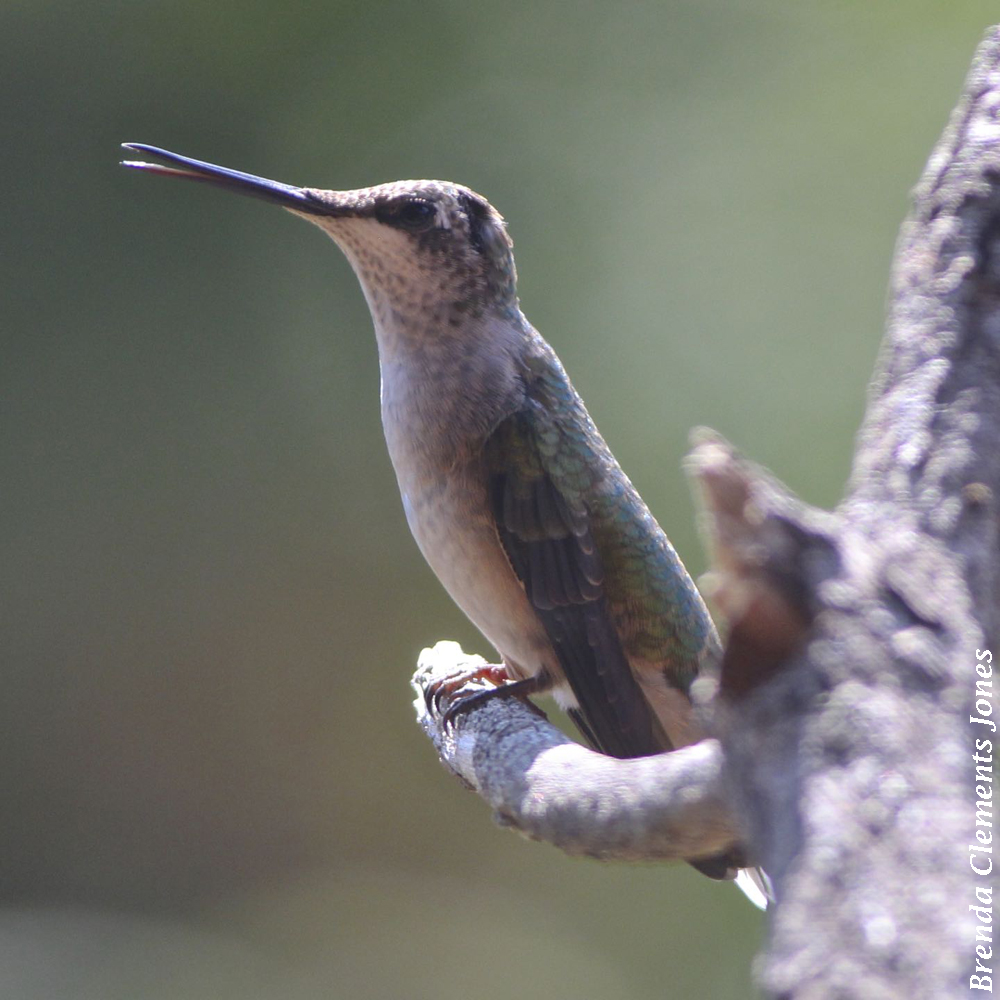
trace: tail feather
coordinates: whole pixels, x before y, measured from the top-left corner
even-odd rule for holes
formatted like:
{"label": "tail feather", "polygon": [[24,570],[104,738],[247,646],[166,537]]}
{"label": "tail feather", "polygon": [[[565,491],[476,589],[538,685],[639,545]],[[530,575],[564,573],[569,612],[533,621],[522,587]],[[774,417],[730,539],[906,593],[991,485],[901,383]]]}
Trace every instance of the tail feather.
{"label": "tail feather", "polygon": [[767,910],[769,905],[775,902],[771,880],[762,868],[742,868],[735,874],[735,884],[744,894],[751,903],[761,910]]}

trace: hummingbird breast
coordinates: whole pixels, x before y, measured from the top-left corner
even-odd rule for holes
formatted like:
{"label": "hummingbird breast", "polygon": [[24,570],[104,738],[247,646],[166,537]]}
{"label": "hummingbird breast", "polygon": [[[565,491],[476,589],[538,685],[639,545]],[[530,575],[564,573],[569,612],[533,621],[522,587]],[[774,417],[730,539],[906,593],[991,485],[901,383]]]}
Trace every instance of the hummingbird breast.
{"label": "hummingbird breast", "polygon": [[557,660],[548,637],[513,570],[499,540],[488,498],[486,472],[474,461],[464,469],[454,469],[435,483],[405,482],[400,476],[400,489],[408,523],[421,552],[451,597],[503,657],[510,673],[516,677],[529,677],[543,671],[551,682],[559,682]]}
{"label": "hummingbird breast", "polygon": [[550,641],[504,551],[491,507],[483,444],[497,424],[521,405],[523,390],[506,351],[498,355],[504,339],[478,337],[454,347],[445,358],[432,350],[419,358],[381,359],[381,404],[384,432],[410,530],[428,564],[454,601],[500,653],[513,676],[528,677],[543,671],[552,682],[560,680],[558,662]]}

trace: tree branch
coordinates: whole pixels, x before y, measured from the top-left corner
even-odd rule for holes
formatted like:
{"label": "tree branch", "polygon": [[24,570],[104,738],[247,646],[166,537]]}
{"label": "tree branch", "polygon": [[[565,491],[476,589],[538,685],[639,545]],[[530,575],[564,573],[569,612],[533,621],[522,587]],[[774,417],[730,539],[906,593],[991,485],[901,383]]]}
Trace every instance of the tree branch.
{"label": "tree branch", "polygon": [[[724,798],[721,749],[714,739],[665,755],[624,761],[598,754],[570,740],[532,708],[514,698],[494,700],[457,718],[447,730],[426,695],[435,685],[486,663],[481,657],[466,654],[453,642],[441,642],[423,651],[412,683],[417,695],[414,703],[418,719],[433,742],[443,764],[490,803],[499,821],[533,839],[551,842],[571,855],[586,855],[607,860],[665,860],[712,855],[735,841],[735,826]],[[474,681],[459,689],[463,695],[482,689],[483,683]]]}

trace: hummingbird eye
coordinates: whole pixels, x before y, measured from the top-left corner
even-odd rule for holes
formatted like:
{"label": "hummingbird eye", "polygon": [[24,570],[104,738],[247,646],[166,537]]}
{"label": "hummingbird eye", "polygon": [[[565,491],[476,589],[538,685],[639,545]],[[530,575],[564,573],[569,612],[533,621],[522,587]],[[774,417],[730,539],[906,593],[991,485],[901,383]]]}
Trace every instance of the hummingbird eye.
{"label": "hummingbird eye", "polygon": [[411,230],[420,230],[428,227],[436,217],[436,207],[430,202],[416,198],[406,198],[395,207],[394,220],[398,225]]}

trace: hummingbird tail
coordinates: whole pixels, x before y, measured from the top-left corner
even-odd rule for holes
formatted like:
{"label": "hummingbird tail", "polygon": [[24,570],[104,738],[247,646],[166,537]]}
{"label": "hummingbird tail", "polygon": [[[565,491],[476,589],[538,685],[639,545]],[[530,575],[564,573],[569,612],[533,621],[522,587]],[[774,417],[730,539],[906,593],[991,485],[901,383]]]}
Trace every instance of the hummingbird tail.
{"label": "hummingbird tail", "polygon": [[735,884],[744,894],[750,902],[762,911],[766,911],[771,903],[775,902],[772,883],[766,872],[759,868],[743,868],[738,871],[735,880]]}
{"label": "hummingbird tail", "polygon": [[752,904],[761,910],[766,910],[769,904],[774,902],[773,888],[770,878],[761,868],[738,867],[741,860],[730,851],[707,859],[688,860],[688,863],[699,872],[717,881],[733,881]]}

